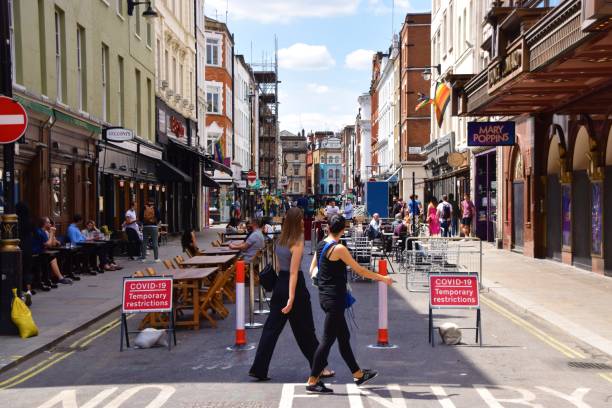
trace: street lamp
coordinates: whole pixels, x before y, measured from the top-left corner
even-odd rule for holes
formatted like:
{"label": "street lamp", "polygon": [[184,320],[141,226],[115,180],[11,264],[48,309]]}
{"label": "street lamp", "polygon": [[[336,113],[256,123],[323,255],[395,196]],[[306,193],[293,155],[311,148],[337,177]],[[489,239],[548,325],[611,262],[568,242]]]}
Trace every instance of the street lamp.
{"label": "street lamp", "polygon": [[441,72],[441,64],[437,64],[437,65],[430,66],[426,66],[422,73],[423,79],[427,81],[431,80],[431,75],[432,73],[431,68],[435,68],[438,76],[440,76]]}
{"label": "street lamp", "polygon": [[129,16],[132,16],[134,11],[135,7],[141,5],[147,5],[146,10],[141,15],[148,21],[158,17],[158,13],[152,9],[151,1],[141,1],[127,0],[127,12]]}

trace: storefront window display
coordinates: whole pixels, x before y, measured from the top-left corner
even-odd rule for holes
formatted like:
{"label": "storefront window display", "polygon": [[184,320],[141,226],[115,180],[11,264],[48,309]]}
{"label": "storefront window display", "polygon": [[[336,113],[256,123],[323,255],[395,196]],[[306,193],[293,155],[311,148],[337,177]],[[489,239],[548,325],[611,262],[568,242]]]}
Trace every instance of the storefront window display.
{"label": "storefront window display", "polygon": [[51,192],[52,200],[51,205],[52,217],[60,217],[68,212],[68,196],[67,169],[64,167],[53,167],[51,173],[52,181]]}

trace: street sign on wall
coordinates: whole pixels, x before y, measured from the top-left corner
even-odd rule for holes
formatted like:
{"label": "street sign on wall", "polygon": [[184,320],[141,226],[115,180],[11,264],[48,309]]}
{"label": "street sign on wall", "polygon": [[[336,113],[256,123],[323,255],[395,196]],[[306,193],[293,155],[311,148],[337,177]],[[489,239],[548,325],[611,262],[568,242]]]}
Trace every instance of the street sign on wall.
{"label": "street sign on wall", "polygon": [[15,142],[24,134],[27,127],[28,119],[26,111],[20,103],[11,98],[0,96],[0,144],[6,144]]}
{"label": "street sign on wall", "polygon": [[132,131],[128,129],[120,128],[107,128],[103,130],[103,135],[106,141],[119,142],[130,141],[134,139],[134,135]]}
{"label": "street sign on wall", "polygon": [[511,146],[515,144],[515,122],[511,121],[502,121],[500,122],[468,122],[467,135],[467,142],[468,146]]}
{"label": "street sign on wall", "polygon": [[475,274],[430,274],[429,278],[430,288],[430,307],[435,308],[475,308],[479,307],[479,293],[478,276]]}
{"label": "street sign on wall", "polygon": [[123,282],[122,313],[172,312],[173,279],[164,277],[147,277],[145,278],[125,278]]}

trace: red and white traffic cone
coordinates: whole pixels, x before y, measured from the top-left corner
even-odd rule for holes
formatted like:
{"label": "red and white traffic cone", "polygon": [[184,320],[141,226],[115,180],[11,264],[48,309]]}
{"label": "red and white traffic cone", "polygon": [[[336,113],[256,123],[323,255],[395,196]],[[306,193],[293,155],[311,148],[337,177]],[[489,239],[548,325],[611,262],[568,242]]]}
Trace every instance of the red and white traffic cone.
{"label": "red and white traffic cone", "polygon": [[[397,348],[397,346],[389,343],[388,326],[388,312],[387,289],[387,285],[383,282],[378,282],[378,322],[379,320],[378,328],[377,343],[367,346],[370,348]],[[379,266],[378,271],[380,275],[386,276],[388,275],[387,268],[387,261],[383,259],[379,260]]]}
{"label": "red and white traffic cone", "polygon": [[245,326],[245,262],[241,260],[236,262],[235,270],[236,268],[236,321],[235,344],[226,349],[234,351],[251,350],[256,346],[247,344],[247,340]]}

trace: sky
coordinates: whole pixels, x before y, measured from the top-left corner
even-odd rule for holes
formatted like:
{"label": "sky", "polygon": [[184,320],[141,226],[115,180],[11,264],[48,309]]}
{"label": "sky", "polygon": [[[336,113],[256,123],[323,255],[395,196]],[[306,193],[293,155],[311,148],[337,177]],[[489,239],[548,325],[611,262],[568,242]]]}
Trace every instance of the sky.
{"label": "sky", "polygon": [[340,130],[343,126],[354,123],[358,109],[357,98],[360,94],[368,92],[371,76],[371,58],[375,51],[388,51],[394,32],[398,32],[407,12],[428,12],[431,8],[431,0],[339,0],[206,0],[205,4],[207,16],[223,21],[227,18],[228,27],[235,36],[235,53],[244,55],[247,62],[259,63],[272,61],[274,54],[274,36],[278,37],[279,75],[279,111],[280,129],[296,133],[301,130]]}

